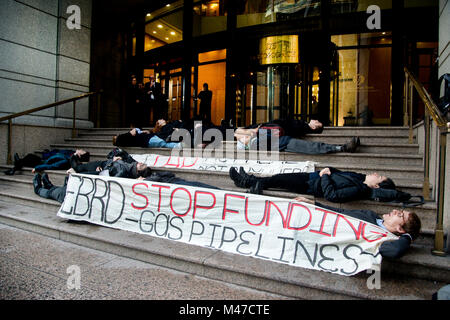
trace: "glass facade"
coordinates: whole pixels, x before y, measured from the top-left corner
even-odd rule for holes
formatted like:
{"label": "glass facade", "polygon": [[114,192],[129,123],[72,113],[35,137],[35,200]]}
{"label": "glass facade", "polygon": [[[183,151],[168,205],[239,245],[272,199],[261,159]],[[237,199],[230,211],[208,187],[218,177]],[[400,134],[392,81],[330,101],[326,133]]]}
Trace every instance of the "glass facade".
{"label": "glass facade", "polygon": [[[382,10],[393,12],[393,0],[245,0],[233,2],[235,7],[231,8],[228,1],[221,0],[178,1],[146,14],[144,38],[145,66],[143,72],[144,83],[153,75],[161,84],[163,92],[167,99],[167,116],[169,121],[188,116],[193,117],[199,114],[199,101],[197,97],[206,82],[213,93],[211,116],[213,122],[217,125],[232,118],[236,125],[242,126],[284,118],[304,119],[317,118],[336,126],[353,125],[391,125],[393,115],[393,88],[396,80],[399,88],[398,78],[394,81],[394,33],[391,20],[386,29],[372,31],[367,28],[364,18],[368,6],[375,5]],[[416,41],[412,48],[410,43],[403,54],[419,55],[416,62],[421,80],[426,84],[429,77],[431,62],[428,48],[421,48],[425,42]],[[136,52],[139,33],[135,32],[132,39],[132,56],[138,56]],[[416,1],[405,0],[404,8],[414,8],[421,5]],[[354,30],[354,20],[361,21],[360,31],[349,33],[348,24]],[[325,21],[321,14],[329,15],[330,19],[337,18],[323,29]],[[436,6],[436,1],[425,1],[424,6]],[[190,13],[192,21],[183,21]],[[165,47],[177,49],[163,51]]]}

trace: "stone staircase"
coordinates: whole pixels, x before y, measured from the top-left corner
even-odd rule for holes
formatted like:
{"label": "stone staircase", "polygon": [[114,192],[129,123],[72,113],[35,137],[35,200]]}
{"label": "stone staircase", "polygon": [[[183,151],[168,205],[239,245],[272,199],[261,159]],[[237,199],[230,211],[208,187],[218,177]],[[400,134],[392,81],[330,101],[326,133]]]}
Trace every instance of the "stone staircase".
{"label": "stone staircase", "polygon": [[[433,257],[430,252],[433,245],[434,227],[436,216],[436,202],[429,202],[413,209],[422,219],[422,233],[406,256],[396,261],[383,260],[382,269],[381,290],[370,290],[367,286],[367,278],[371,275],[362,273],[352,277],[347,277],[299,268],[268,261],[230,254],[208,248],[195,247],[185,244],[88,224],[70,223],[55,216],[60,204],[37,196],[33,193],[31,167],[10,177],[0,173],[0,222],[100,250],[236,284],[300,299],[430,299],[432,294],[450,281],[450,257]],[[343,153],[311,156],[292,153],[276,153],[280,160],[302,161],[308,160],[317,162],[317,169],[332,166],[342,170],[350,170],[365,173],[377,172],[391,177],[400,189],[415,195],[422,194],[423,166],[418,144],[408,144],[408,128],[398,127],[355,127],[351,128],[326,128],[321,135],[309,135],[306,139],[338,144],[343,144],[356,135],[360,137],[362,145],[356,154]],[[92,160],[103,159],[112,148],[112,135],[128,131],[122,128],[82,130],[76,139],[67,139],[62,143],[49,146],[49,148],[70,149],[82,148],[90,152]],[[170,169],[178,176],[187,180],[195,180],[235,191],[245,191],[234,186],[227,173]],[[345,204],[329,204],[346,208],[361,208],[373,210],[380,213],[388,212],[397,205],[370,201],[356,201]],[[168,156],[172,150],[161,149],[124,148],[131,154],[145,154],[150,152]],[[50,178],[55,185],[62,184],[65,176],[65,171],[48,171]],[[276,190],[267,190],[264,195],[288,198],[294,198],[297,194]],[[255,158],[254,152],[235,153],[234,157]],[[223,158],[224,153],[219,150],[210,156]],[[190,150],[181,150],[180,155],[192,155]],[[0,165],[0,171],[4,171],[11,166]]]}

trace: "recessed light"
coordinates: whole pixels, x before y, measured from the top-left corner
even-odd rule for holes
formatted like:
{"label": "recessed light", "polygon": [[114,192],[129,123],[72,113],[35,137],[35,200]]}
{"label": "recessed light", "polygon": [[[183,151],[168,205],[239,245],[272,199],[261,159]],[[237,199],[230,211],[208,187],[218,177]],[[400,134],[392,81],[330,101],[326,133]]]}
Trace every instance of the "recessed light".
{"label": "recessed light", "polygon": [[173,35],[177,34],[173,31],[169,33],[172,35]]}
{"label": "recessed light", "polygon": [[155,31],[153,31],[153,34],[157,34],[157,32]]}
{"label": "recessed light", "polygon": [[150,17],[152,15],[149,13],[145,16]]}
{"label": "recessed light", "polygon": [[167,37],[164,39],[169,40],[169,38]]}
{"label": "recessed light", "polygon": [[164,27],[160,24],[158,24],[157,27],[161,29]]}
{"label": "recessed light", "polygon": [[166,7],[170,7],[172,5],[168,4],[167,3]]}

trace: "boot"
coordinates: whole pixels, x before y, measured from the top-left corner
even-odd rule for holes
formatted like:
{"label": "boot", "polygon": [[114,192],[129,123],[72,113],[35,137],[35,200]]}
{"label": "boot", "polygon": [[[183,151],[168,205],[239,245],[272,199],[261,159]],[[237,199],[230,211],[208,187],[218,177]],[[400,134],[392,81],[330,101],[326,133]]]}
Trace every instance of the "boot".
{"label": "boot", "polygon": [[[248,188],[250,187],[256,182],[257,178],[251,175],[249,175],[244,172],[244,175],[240,174],[241,173],[236,170],[236,168],[232,167],[229,172],[230,176],[230,177],[234,182],[237,187],[244,188]],[[241,172],[244,170],[240,170]]]}
{"label": "boot", "polygon": [[350,142],[344,145],[343,146],[343,151],[345,152],[352,153],[356,152],[357,149],[360,143],[358,137],[353,137]]}

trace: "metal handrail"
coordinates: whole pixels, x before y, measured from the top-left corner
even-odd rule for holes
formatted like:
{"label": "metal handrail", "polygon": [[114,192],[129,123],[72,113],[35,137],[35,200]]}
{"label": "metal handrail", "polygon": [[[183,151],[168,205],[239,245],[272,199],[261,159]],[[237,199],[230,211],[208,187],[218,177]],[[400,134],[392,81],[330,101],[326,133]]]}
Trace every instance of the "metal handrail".
{"label": "metal handrail", "polygon": [[424,128],[425,130],[424,168],[423,195],[425,199],[430,200],[430,196],[429,192],[430,186],[429,178],[430,166],[430,115],[436,124],[439,130],[440,135],[439,144],[439,179],[437,193],[438,197],[437,202],[437,210],[434,247],[432,254],[440,256],[445,256],[444,243],[444,232],[443,228],[444,206],[445,174],[447,136],[450,132],[445,118],[425,88],[409,70],[405,67],[404,110],[405,113],[404,118],[405,125],[409,125],[409,137],[410,143],[412,143],[413,131],[412,124],[413,89],[414,87],[425,106]]}
{"label": "metal handrail", "polygon": [[[7,146],[8,150],[7,159],[7,163],[10,164],[12,163],[12,154],[11,150],[12,134],[12,120],[16,118],[47,109],[57,107],[57,106],[69,103],[73,103],[72,139],[76,137],[76,102],[82,99],[93,96],[97,95],[98,98],[97,103],[97,112],[99,112],[100,102],[100,98],[102,93],[102,89],[98,92],[92,92],[83,94],[79,96],[64,100],[45,105],[9,115],[0,118],[0,123],[8,120],[8,139]],[[97,119],[97,126],[99,126],[99,119]]]}

